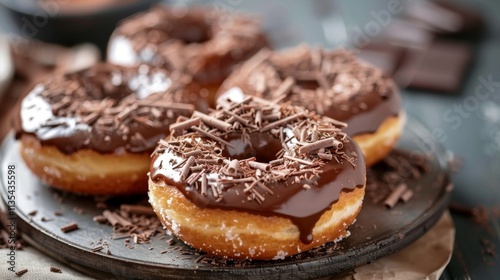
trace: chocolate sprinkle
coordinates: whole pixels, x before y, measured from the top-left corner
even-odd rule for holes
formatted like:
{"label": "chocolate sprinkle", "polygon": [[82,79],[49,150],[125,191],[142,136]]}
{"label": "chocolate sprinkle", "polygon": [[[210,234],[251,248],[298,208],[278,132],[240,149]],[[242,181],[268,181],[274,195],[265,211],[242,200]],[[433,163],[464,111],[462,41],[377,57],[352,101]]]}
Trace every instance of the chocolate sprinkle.
{"label": "chocolate sprinkle", "polygon": [[15,273],[16,275],[16,276],[20,277],[21,276],[28,272],[28,269],[23,269],[21,270],[20,270]]}
{"label": "chocolate sprinkle", "polygon": [[62,270],[59,268],[51,266],[50,268],[50,272],[58,273],[62,273]]}
{"label": "chocolate sprinkle", "polygon": [[384,202],[384,203],[388,208],[392,209],[396,204],[401,197],[403,193],[407,190],[407,185],[405,184],[399,184],[389,195]]}
{"label": "chocolate sprinkle", "polygon": [[72,231],[77,230],[79,228],[77,223],[73,222],[72,223],[65,225],[60,228],[63,233],[68,233]]}

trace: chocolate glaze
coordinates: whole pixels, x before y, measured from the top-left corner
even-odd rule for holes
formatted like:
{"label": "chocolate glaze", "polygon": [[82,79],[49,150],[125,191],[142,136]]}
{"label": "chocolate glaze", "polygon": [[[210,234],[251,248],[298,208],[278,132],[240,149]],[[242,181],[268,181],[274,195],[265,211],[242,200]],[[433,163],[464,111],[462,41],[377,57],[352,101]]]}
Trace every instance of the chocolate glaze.
{"label": "chocolate glaze", "polygon": [[[180,190],[186,198],[198,206],[204,208],[215,208],[240,211],[267,216],[280,216],[291,220],[298,228],[300,232],[300,239],[305,245],[313,241],[312,231],[316,223],[324,212],[331,208],[332,204],[337,202],[342,191],[351,191],[358,187],[363,187],[365,183],[365,165],[360,148],[348,136],[335,135],[345,146],[339,151],[331,152],[351,156],[351,162],[344,158],[339,158],[328,161],[321,161],[317,156],[309,155],[308,160],[318,160],[318,164],[314,169],[318,171],[319,175],[315,176],[288,175],[277,181],[263,182],[273,193],[261,192],[264,199],[260,201],[248,199],[248,195],[244,190],[249,185],[238,181],[230,187],[224,189],[222,198],[214,196],[209,190],[204,196],[200,191],[200,185],[190,184],[181,179],[182,168],[178,168],[179,164],[186,160],[186,150],[177,150],[163,147],[154,154],[150,169],[150,178],[157,183],[162,182],[167,186],[173,186]],[[278,158],[274,155],[281,150],[284,144],[291,150],[297,149],[298,142],[287,123],[283,124],[285,139],[292,139],[285,144],[273,133],[256,131],[248,133],[243,138],[240,130],[223,134],[221,138],[228,142],[231,146],[222,147],[221,157],[230,161],[236,159],[240,161],[254,157],[257,162],[267,163]],[[209,183],[216,184],[216,180],[227,177],[223,166],[204,166],[210,169],[207,175]],[[165,141],[175,143],[183,143],[182,137],[169,136]],[[239,179],[252,178],[253,173],[242,173]],[[201,143],[207,143],[212,141],[200,135]],[[287,164],[283,164],[273,167],[279,170]],[[311,185],[310,189],[305,188],[304,184]],[[210,153],[218,157],[215,151]]]}
{"label": "chocolate glaze", "polygon": [[[291,177],[285,181],[267,185],[275,194],[261,193],[266,199],[260,204],[254,201],[248,201],[243,191],[245,185],[241,183],[229,189],[224,195],[222,201],[216,203],[216,198],[209,192],[207,196],[202,196],[200,192],[194,191],[184,182],[176,179],[178,175],[174,170],[165,171],[164,169],[159,170],[154,164],[151,167],[151,178],[156,182],[162,180],[168,185],[175,186],[191,201],[200,207],[216,208],[249,212],[254,214],[268,216],[279,216],[289,219],[299,228],[301,241],[306,245],[313,241],[312,231],[316,223],[324,212],[330,209],[332,205],[337,202],[342,191],[352,191],[356,187],[364,187],[365,173],[362,168],[355,168],[344,159],[340,164],[332,160],[322,168],[323,173],[313,189],[305,190],[302,185],[306,182],[302,179],[298,184],[293,181],[295,177]],[[353,151],[360,155],[359,147],[354,145],[348,145],[345,152],[349,153]],[[274,139],[264,145],[281,146],[279,139]],[[356,166],[364,166],[363,157],[357,157],[355,162]],[[245,152],[251,153],[252,145],[245,145]],[[175,157],[173,152],[166,157]],[[157,160],[157,154],[153,159],[153,163]]]}
{"label": "chocolate glaze", "polygon": [[[354,54],[343,50],[331,51],[301,46],[290,50],[270,53],[268,57],[258,65],[252,62],[245,63],[225,81],[218,92],[218,99],[224,99],[236,89],[247,95],[259,96],[269,100],[280,98],[274,95],[278,87],[286,78],[291,77],[295,78],[295,85],[280,102],[290,102],[294,105],[302,106],[340,121],[346,122],[348,126],[344,131],[351,136],[375,132],[384,120],[392,116],[398,116],[401,111],[401,102],[398,90],[393,81],[386,74],[372,66],[364,63],[357,59]],[[323,85],[313,76],[318,72],[325,78],[327,85]]]}
{"label": "chocolate glaze", "polygon": [[219,85],[232,71],[234,66],[243,61],[263,47],[267,45],[267,41],[256,20],[246,16],[234,13],[229,15],[204,7],[191,7],[184,10],[162,6],[156,6],[149,11],[132,17],[124,21],[115,31],[110,40],[108,51],[108,60],[114,64],[131,65],[142,62],[167,68],[186,71],[190,73],[198,83],[205,85]]}
{"label": "chocolate glaze", "polygon": [[[57,147],[61,152],[69,154],[82,149],[90,149],[102,153],[122,153],[126,151],[135,153],[152,152],[158,140],[169,134],[169,125],[174,122],[179,115],[190,115],[195,107],[199,110],[205,111],[209,106],[200,95],[200,90],[193,84],[188,86],[190,79],[178,73],[159,69],[150,69],[146,66],[128,68],[104,64],[100,64],[83,71],[63,76],[54,76],[50,80],[35,86],[22,101],[13,124],[18,138],[25,134],[33,135],[43,144]],[[186,107],[178,108],[179,104]]]}

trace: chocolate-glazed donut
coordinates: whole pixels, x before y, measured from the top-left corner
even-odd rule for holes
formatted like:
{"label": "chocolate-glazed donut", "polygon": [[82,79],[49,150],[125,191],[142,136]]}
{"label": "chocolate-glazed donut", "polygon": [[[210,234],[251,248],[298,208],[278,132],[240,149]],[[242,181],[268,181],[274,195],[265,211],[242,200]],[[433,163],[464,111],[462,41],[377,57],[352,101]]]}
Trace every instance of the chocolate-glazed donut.
{"label": "chocolate-glazed donut", "polygon": [[157,141],[169,134],[168,128],[180,115],[189,116],[196,109],[203,111],[208,109],[208,104],[200,95],[200,88],[191,82],[191,78],[181,73],[154,68],[143,65],[139,67],[124,67],[105,64],[99,64],[87,69],[76,73],[52,77],[48,80],[35,86],[19,104],[19,111],[14,122],[16,136],[20,141],[21,154],[28,167],[45,182],[54,187],[77,193],[98,195],[113,194],[128,194],[145,192],[147,188],[147,172],[149,164],[149,156],[156,146]]}
{"label": "chocolate-glazed donut", "polygon": [[307,46],[300,46],[289,50],[272,52],[264,50],[245,63],[224,82],[218,93],[218,101],[222,102],[225,97],[232,94],[242,94],[258,96],[276,102],[290,102],[294,105],[304,106],[309,109],[346,123],[345,131],[359,144],[365,155],[367,164],[371,165],[384,157],[392,148],[399,138],[404,122],[404,117],[399,92],[393,81],[380,70],[357,59],[353,53],[345,50],[330,51],[319,48],[311,48]]}
{"label": "chocolate-glazed donut", "polygon": [[236,13],[229,14],[205,7],[190,7],[181,9],[159,5],[146,12],[136,15],[124,21],[120,24],[111,37],[108,49],[108,61],[116,64],[131,65],[142,62],[169,68],[186,71],[192,75],[197,83],[209,89],[212,93],[211,100],[219,85],[232,71],[234,66],[255,54],[258,50],[267,45],[267,40],[256,20],[251,17]]}
{"label": "chocolate-glazed donut", "polygon": [[308,111],[302,107],[280,106],[255,97],[249,97],[241,100],[231,100],[223,104],[220,109],[207,115],[196,111],[190,119],[181,121],[170,126],[172,133],[168,138],[161,140],[153,156],[150,170],[149,195],[153,208],[166,227],[186,243],[208,253],[229,258],[278,259],[310,249],[331,241],[337,241],[349,235],[347,227],[353,223],[361,207],[364,194],[366,168],[360,148],[340,129],[338,121]]}

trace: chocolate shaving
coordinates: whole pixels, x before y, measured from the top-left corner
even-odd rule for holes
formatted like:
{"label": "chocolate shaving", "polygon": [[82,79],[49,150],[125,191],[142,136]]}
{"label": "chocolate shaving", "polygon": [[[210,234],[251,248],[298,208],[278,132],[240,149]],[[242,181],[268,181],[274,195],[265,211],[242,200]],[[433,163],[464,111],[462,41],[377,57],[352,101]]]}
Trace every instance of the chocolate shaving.
{"label": "chocolate shaving", "polygon": [[50,272],[58,273],[62,273],[62,270],[59,268],[51,266],[50,268]]}
{"label": "chocolate shaving", "polygon": [[320,149],[329,147],[333,147],[337,150],[342,149],[343,145],[342,142],[341,142],[336,139],[332,137],[332,138],[323,139],[315,142],[313,143],[306,144],[299,148],[299,153],[303,154],[308,153],[319,150]]}
{"label": "chocolate shaving", "polygon": [[230,147],[234,147],[230,143],[215,135],[209,133],[197,127],[193,126],[191,129],[196,131],[205,136],[221,143],[226,145]]}
{"label": "chocolate shaving", "polygon": [[91,249],[92,252],[98,252],[102,250],[103,249],[105,248],[101,245],[102,246],[98,246],[96,247]]}
{"label": "chocolate shaving", "polygon": [[190,156],[187,160],[181,172],[181,179],[184,180],[186,179],[190,171],[191,166],[194,164],[195,160],[196,159],[192,156]]}
{"label": "chocolate shaving", "polygon": [[333,155],[324,153],[317,152],[319,153],[317,154],[319,158],[330,161],[331,160],[333,159]]}
{"label": "chocolate shaving", "polygon": [[265,126],[260,129],[261,132],[265,132],[270,130],[273,128],[280,126],[284,124],[292,121],[304,115],[303,113],[299,113],[292,115],[269,124]]}
{"label": "chocolate shaving", "polygon": [[180,130],[184,130],[188,129],[193,126],[199,125],[201,123],[201,119],[199,118],[194,118],[183,121],[174,123],[170,125],[170,131],[172,131],[176,132]]}
{"label": "chocolate shaving", "polygon": [[256,127],[261,127],[262,123],[262,117],[263,111],[261,110],[257,110],[256,114],[255,115],[255,124],[258,126]]}
{"label": "chocolate shaving", "polygon": [[68,233],[72,231],[77,230],[79,228],[77,223],[73,222],[72,223],[65,225],[60,228],[63,233]]}
{"label": "chocolate shaving", "polygon": [[202,176],[201,193],[204,196],[208,195],[207,194],[207,187],[208,183],[207,179],[207,175],[204,173]]}
{"label": "chocolate shaving", "polygon": [[191,104],[183,103],[168,103],[156,102],[152,104],[139,104],[142,106],[149,106],[158,108],[167,109],[177,112],[184,113],[191,113],[195,110],[195,106]]}
{"label": "chocolate shaving", "polygon": [[295,161],[302,164],[309,165],[313,165],[313,162],[305,160],[298,158],[293,157],[286,155],[283,156],[283,157],[290,160]]}
{"label": "chocolate shaving", "polygon": [[254,161],[249,161],[248,164],[251,167],[255,169],[259,169],[263,171],[269,172],[271,168],[270,164],[263,163]]}
{"label": "chocolate shaving", "polygon": [[402,183],[403,184],[399,184],[389,195],[384,202],[384,204],[387,208],[392,209],[400,199],[402,195],[407,189],[407,185]]}
{"label": "chocolate shaving", "polygon": [[193,117],[202,119],[200,120],[208,126],[216,128],[224,131],[228,131],[231,130],[232,126],[231,125],[213,117],[207,115],[198,111],[193,112]]}
{"label": "chocolate shaving", "polygon": [[115,214],[108,210],[104,210],[106,211],[103,211],[103,215],[112,226],[116,226],[120,222]]}
{"label": "chocolate shaving", "polygon": [[154,210],[149,206],[137,205],[122,204],[120,207],[120,209],[127,212],[131,214],[145,215],[150,216],[154,216],[155,214]]}
{"label": "chocolate shaving", "polygon": [[411,189],[406,189],[408,190],[405,190],[402,194],[400,198],[404,203],[408,203],[411,199],[413,197],[414,193]]}
{"label": "chocolate shaving", "polygon": [[23,269],[15,272],[16,276],[20,277],[21,276],[28,272],[28,269]]}
{"label": "chocolate shaving", "polygon": [[104,223],[108,221],[109,220],[105,217],[101,215],[98,215],[93,217],[93,221],[100,223]]}
{"label": "chocolate shaving", "polygon": [[227,172],[231,175],[233,175],[239,172],[241,172],[241,167],[240,169],[239,161],[235,159],[230,162],[227,167]]}
{"label": "chocolate shaving", "polygon": [[281,96],[285,96],[290,92],[292,88],[295,84],[295,79],[292,77],[287,77],[278,87],[272,94],[275,98],[275,99],[279,99]]}
{"label": "chocolate shaving", "polygon": [[336,120],[326,116],[323,116],[323,119],[328,122],[334,125],[345,128],[346,127],[348,126],[347,123]]}

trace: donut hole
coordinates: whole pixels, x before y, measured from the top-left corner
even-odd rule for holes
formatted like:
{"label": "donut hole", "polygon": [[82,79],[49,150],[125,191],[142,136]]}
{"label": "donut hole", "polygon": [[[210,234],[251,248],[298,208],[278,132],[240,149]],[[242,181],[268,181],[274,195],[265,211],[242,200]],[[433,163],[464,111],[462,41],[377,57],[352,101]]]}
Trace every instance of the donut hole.
{"label": "donut hole", "polygon": [[166,33],[168,39],[175,39],[187,45],[191,44],[202,43],[206,42],[212,39],[212,35],[211,28],[208,22],[205,21],[204,17],[200,17],[193,15],[188,14],[188,15],[182,18],[177,19],[179,22],[175,24],[171,23],[163,27],[166,29],[162,30]]}
{"label": "donut hole", "polygon": [[113,79],[119,78],[121,82],[124,78],[120,72],[114,73],[110,79],[107,69],[96,69],[98,70],[91,69],[85,73],[81,73],[80,75],[75,74],[69,79],[78,79],[84,87],[85,94],[80,97],[90,101],[100,101],[106,99],[111,100],[115,103],[119,103],[123,99],[133,93],[133,92],[126,83],[120,82],[120,84],[114,84]]}
{"label": "donut hole", "polygon": [[227,146],[222,151],[222,156],[233,159],[243,160],[248,158],[255,157],[258,162],[268,163],[271,161],[276,159],[276,154],[283,148],[279,139],[268,133],[255,132],[247,135],[243,138],[240,133],[230,133],[225,139],[234,147]]}
{"label": "donut hole", "polygon": [[194,23],[184,27],[184,30],[180,29],[176,29],[172,35],[175,38],[182,41],[185,44],[199,43],[203,43],[211,40],[211,35],[209,31],[209,27],[206,25],[202,25]]}
{"label": "donut hole", "polygon": [[316,81],[298,81],[297,84],[300,87],[304,89],[312,90],[316,90],[317,88],[321,87],[319,83]]}

